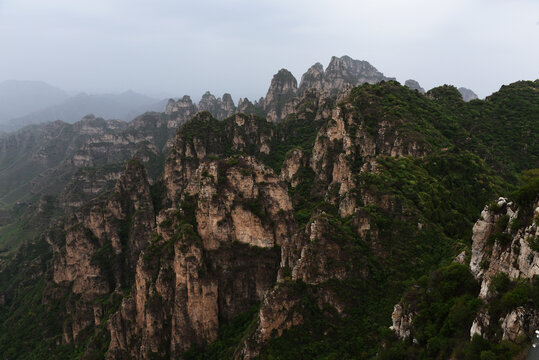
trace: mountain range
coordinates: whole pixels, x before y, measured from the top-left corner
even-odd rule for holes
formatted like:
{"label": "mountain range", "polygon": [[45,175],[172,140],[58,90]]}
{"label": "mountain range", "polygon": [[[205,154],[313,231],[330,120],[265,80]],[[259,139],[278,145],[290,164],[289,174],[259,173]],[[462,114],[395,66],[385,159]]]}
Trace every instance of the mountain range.
{"label": "mountain range", "polygon": [[102,119],[91,114],[72,124],[60,121],[26,127],[0,138],[0,352],[8,359],[416,359],[508,359],[525,356],[539,326],[539,145],[535,134],[539,121],[539,80],[514,82],[483,100],[470,98],[454,86],[444,85],[425,92],[413,79],[403,86],[365,61],[333,56],[326,70],[317,62],[298,81],[284,68],[274,75],[265,97],[252,102],[242,98],[236,106],[228,93],[219,98],[207,92],[197,105],[188,96],[162,104],[161,111],[145,113],[128,122]]}
{"label": "mountain range", "polygon": [[166,102],[156,100],[150,97],[130,91],[119,94],[111,94],[91,95],[84,93],[69,96],[67,92],[42,82],[32,81],[16,81],[12,80],[0,83],[0,131],[7,132],[14,131],[28,125],[44,123],[59,120],[69,123],[74,123],[90,113],[100,117],[130,121],[136,116],[147,111],[160,111]]}

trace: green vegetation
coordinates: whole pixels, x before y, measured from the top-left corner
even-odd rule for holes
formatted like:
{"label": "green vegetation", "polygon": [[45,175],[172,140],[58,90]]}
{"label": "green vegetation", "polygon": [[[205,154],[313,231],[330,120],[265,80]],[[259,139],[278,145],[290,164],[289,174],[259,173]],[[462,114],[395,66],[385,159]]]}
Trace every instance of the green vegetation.
{"label": "green vegetation", "polygon": [[458,357],[469,337],[470,327],[477,311],[482,304],[481,300],[477,298],[479,287],[466,265],[453,264],[438,269],[429,276],[423,276],[418,281],[403,297],[402,303],[405,308],[411,308],[414,312],[412,337],[417,341],[414,345],[410,340],[405,343],[395,340],[394,336],[390,336],[386,339],[391,345],[386,347],[380,354],[379,359],[426,359]]}
{"label": "green vegetation", "polygon": [[523,172],[522,180],[523,184],[512,194],[512,198],[522,207],[526,208],[531,206],[535,202],[539,196],[539,169],[531,169]]}
{"label": "green vegetation", "polygon": [[[305,97],[296,112],[276,125],[260,117],[240,115],[219,121],[206,112],[200,113],[177,130],[176,146],[193,146],[195,142],[208,150],[207,157],[218,161],[218,176],[215,180],[221,190],[227,183],[226,171],[232,166],[243,167],[243,176],[250,175],[240,155],[255,156],[277,173],[292,150],[299,149],[305,154],[295,178],[298,182],[289,192],[301,234],[313,216],[325,226],[324,238],[343,252],[338,265],[325,253],[328,271],[343,265],[351,276],[343,280],[334,279],[315,285],[291,280],[292,268],[283,270],[285,281],[277,289],[299,301],[293,311],[301,315],[303,322],[271,340],[261,351],[260,359],[438,359],[454,357],[461,359],[508,359],[520,351],[522,345],[501,341],[498,327],[494,328],[489,341],[476,336],[469,342],[469,329],[477,310],[485,306],[496,319],[518,306],[539,307],[538,279],[513,281],[502,275],[493,278],[494,297],[486,304],[477,298],[478,285],[466,266],[450,263],[455,255],[470,248],[471,229],[485,204],[514,188],[513,199],[527,210],[510,223],[507,216],[500,216],[491,240],[507,246],[510,232],[531,221],[530,207],[539,192],[538,147],[536,134],[539,112],[537,97],[538,81],[511,84],[485,100],[465,103],[454,86],[442,86],[431,90],[425,96],[391,81],[372,85],[365,84],[352,90],[350,97],[339,104],[319,104],[316,97]],[[104,319],[99,327],[82,330],[81,340],[69,345],[60,345],[62,330],[71,320],[64,309],[78,300],[68,290],[51,287],[51,250],[44,241],[35,239],[41,228],[31,226],[33,217],[27,216],[28,221],[0,226],[0,249],[14,249],[18,244],[32,239],[0,273],[0,293],[6,300],[0,307],[0,353],[9,359],[80,358],[84,352],[90,358],[103,358],[109,343],[106,321],[119,307],[131,284],[123,279],[124,288],[97,300],[103,309]],[[332,174],[326,182],[319,179],[308,162],[319,131],[329,126],[332,119],[317,119],[315,114],[325,106],[329,109],[337,106],[346,121],[344,125],[353,145],[346,158],[358,187],[346,194],[357,201],[355,215],[341,219],[338,209],[340,199],[337,185],[328,189]],[[158,225],[174,234],[168,242],[156,233],[143,254],[144,265],[156,275],[165,259],[172,258],[176,244],[181,251],[188,251],[191,245],[201,246],[201,237],[196,233],[196,198],[178,194],[179,209],[173,218],[167,218]],[[257,306],[220,327],[218,341],[185,352],[185,359],[230,359],[240,343],[254,329]],[[360,129],[375,140],[385,130],[385,143],[401,139],[403,149],[414,148],[418,156],[376,157],[376,171],[360,172],[365,160],[359,147],[354,149]],[[388,328],[394,304],[400,301],[415,312],[413,334],[416,341],[399,341]],[[114,255],[111,242],[107,240],[92,257],[114,285],[117,267],[125,267],[125,259]],[[142,143],[136,154],[151,158],[147,173],[157,179],[163,171],[164,155],[155,155]],[[158,180],[150,187],[155,214],[167,207],[164,180]],[[241,205],[264,220],[271,221],[260,198],[242,201]],[[130,218],[116,224],[121,243],[128,243],[132,226]],[[329,294],[345,305],[343,314],[330,306],[321,306],[320,300]],[[345,144],[341,139],[329,145],[329,160],[336,159]],[[156,136],[159,149],[166,143],[167,129],[161,127]],[[153,308],[163,308],[163,299],[154,294],[147,305]],[[104,173],[107,169],[82,169],[80,174]],[[370,229],[363,238],[357,228],[365,222]],[[539,240],[530,237],[529,243],[533,250],[539,249]],[[186,156],[182,161],[198,164],[197,156]],[[208,266],[197,268],[200,277],[208,275]],[[262,137],[271,151],[261,153]],[[242,117],[253,126],[237,126]],[[238,135],[245,140],[244,144],[233,142]],[[490,210],[502,211],[494,202]],[[10,182],[10,193],[17,185]],[[148,115],[147,123],[157,119]]]}

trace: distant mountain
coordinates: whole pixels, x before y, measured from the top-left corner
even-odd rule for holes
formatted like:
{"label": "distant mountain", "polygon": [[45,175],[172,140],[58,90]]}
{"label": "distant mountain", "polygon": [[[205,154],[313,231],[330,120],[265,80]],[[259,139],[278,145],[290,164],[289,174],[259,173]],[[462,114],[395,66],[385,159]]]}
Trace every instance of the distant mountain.
{"label": "distant mountain", "polygon": [[237,112],[260,115],[265,117],[272,122],[280,122],[295,111],[295,107],[306,97],[312,96],[314,93],[323,94],[325,98],[336,98],[355,86],[365,83],[375,84],[381,81],[395,80],[395,78],[387,77],[366,61],[356,60],[345,55],[341,57],[332,57],[326,69],[319,63],[314,64],[302,76],[298,87],[298,81],[288,69],[281,69],[274,75],[266,95],[253,103],[246,98],[240,99],[236,108],[230,94],[225,93],[222,98],[217,98],[208,91],[204,94],[197,107],[188,95],[176,101],[172,100],[168,103],[165,112],[173,117],[178,124],[185,122],[197,111],[207,110],[216,118],[221,120]]}
{"label": "distant mountain", "polygon": [[68,98],[68,94],[64,91],[41,81],[27,81],[9,80],[0,82],[0,123],[16,117],[20,117],[35,111],[58,104]]}
{"label": "distant mountain", "polygon": [[457,89],[461,94],[465,102],[468,102],[472,100],[478,99],[478,96],[471,90],[467,88],[461,87]]}
{"label": "distant mountain", "polygon": [[86,115],[91,113],[99,117],[110,119],[118,119],[127,121],[131,120],[138,114],[148,111],[155,110],[162,111],[164,104],[153,98],[131,91],[127,91],[120,94],[89,95],[85,93],[81,93],[72,97],[66,99],[60,103],[20,117],[14,118],[4,125],[4,129],[8,131],[16,130],[27,125],[48,122],[58,120],[70,123],[74,123]]}

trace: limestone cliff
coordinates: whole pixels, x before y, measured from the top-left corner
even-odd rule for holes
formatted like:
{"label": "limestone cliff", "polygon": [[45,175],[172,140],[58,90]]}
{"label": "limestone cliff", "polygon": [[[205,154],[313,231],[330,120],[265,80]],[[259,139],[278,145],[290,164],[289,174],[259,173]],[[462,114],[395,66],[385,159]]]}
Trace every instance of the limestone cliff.
{"label": "limestone cliff", "polygon": [[[481,217],[474,226],[473,230],[472,257],[470,263],[470,268],[473,274],[481,284],[481,290],[479,296],[488,303],[501,289],[492,288],[493,280],[502,275],[508,276],[509,280],[531,279],[539,275],[539,253],[537,243],[539,236],[539,231],[536,220],[539,216],[539,201],[534,202],[531,221],[522,223],[523,210],[504,197],[482,210]],[[532,307],[524,304],[499,315],[503,334],[501,338],[516,341],[518,337],[524,335],[530,338],[534,336],[534,331],[539,325],[539,313]],[[478,334],[486,337],[491,327],[496,325],[495,319],[490,318],[495,314],[490,314],[486,308],[478,313],[470,331],[470,335]]]}
{"label": "limestone cliff", "polygon": [[[454,145],[451,136],[465,134],[441,100],[420,94],[387,79],[368,64],[345,57],[333,59],[326,70],[318,63],[305,74],[299,87],[291,74],[283,69],[274,80],[266,98],[254,103],[241,99],[236,110],[229,94],[219,100],[207,92],[197,108],[188,98],[169,102],[164,114],[148,112],[128,124],[88,117],[74,127],[55,124],[55,131],[72,131],[83,135],[60,162],[68,174],[58,200],[66,212],[61,222],[52,224],[46,237],[53,250],[49,281],[44,280],[43,296],[31,297],[46,304],[56,304],[62,335],[50,349],[69,349],[85,358],[136,359],[202,357],[224,346],[227,350],[220,358],[272,358],[276,350],[286,352],[300,358],[320,349],[327,358],[341,354],[372,358],[385,350],[391,309],[394,330],[399,338],[411,338],[410,346],[427,346],[426,336],[417,336],[416,326],[428,320],[415,298],[444,299],[454,293],[464,298],[441,309],[460,315],[443,330],[445,334],[464,322],[466,340],[475,314],[479,313],[472,330],[491,337],[490,324],[500,324],[499,338],[517,339],[536,325],[537,313],[527,301],[495,313],[487,303],[500,294],[498,274],[507,273],[507,287],[515,287],[537,274],[536,223],[507,199],[488,207],[474,228],[470,270],[463,263],[467,261],[465,237],[483,203],[498,190],[498,181],[480,158]],[[0,309],[6,315],[16,290],[0,294]],[[53,154],[55,132],[51,132],[42,153],[45,159]],[[457,263],[423,276],[458,253]],[[408,283],[421,279],[396,306]],[[42,199],[41,212],[57,199]],[[275,123],[257,115],[265,109]],[[359,81],[376,83],[350,88]],[[461,322],[461,304],[468,318]],[[32,134],[19,134],[14,143]],[[131,155],[141,159],[122,163]],[[244,109],[253,114],[233,114]],[[465,103],[449,101],[454,107]],[[5,148],[17,146],[5,141]]]}
{"label": "limestone cliff", "polygon": [[58,230],[49,232],[47,240],[52,246],[54,255],[53,268],[53,282],[67,288],[80,298],[67,310],[73,321],[64,327],[64,341],[69,342],[76,340],[80,332],[88,326],[98,326],[101,320],[102,309],[94,300],[98,297],[131,285],[139,252],[146,247],[155,226],[154,213],[147,176],[141,164],[136,161],[130,161],[127,165],[125,171],[115,185],[114,193],[110,198],[95,200],[80,208],[65,219],[64,223],[59,225]]}
{"label": "limestone cliff", "polygon": [[182,98],[175,102],[173,99],[170,99],[167,105],[165,110],[165,114],[170,116],[171,120],[166,124],[170,128],[176,128],[183,123],[192,117],[197,112],[197,108],[188,95],[182,96]]}
{"label": "limestone cliff", "polygon": [[236,107],[234,103],[230,94],[225,93],[222,98],[217,98],[209,92],[206,92],[202,97],[199,103],[198,108],[199,111],[207,111],[211,113],[214,118],[221,120],[227,118],[231,116],[236,113]]}
{"label": "limestone cliff", "polygon": [[297,102],[296,94],[297,90],[297,81],[293,75],[286,69],[281,69],[278,73],[274,75],[267,93],[264,104],[264,110],[269,121],[275,122],[284,119],[288,115],[294,112],[294,108]]}
{"label": "limestone cliff", "polygon": [[[216,340],[220,323],[248,310],[250,306],[259,302],[276,281],[279,264],[283,261],[279,249],[292,241],[297,229],[290,200],[284,183],[260,162],[251,157],[242,157],[214,160],[219,147],[207,148],[200,142],[196,150],[197,165],[189,168],[193,171],[182,187],[171,181],[177,195],[171,201],[171,207],[161,212],[157,219],[159,225],[151,243],[138,260],[133,295],[122,303],[121,310],[112,317],[109,326],[111,341],[108,358],[146,358],[150,356],[178,357],[192,346]],[[168,162],[167,167],[182,168],[185,164]],[[176,138],[176,145],[184,145],[181,131]],[[242,117],[237,114],[237,122],[246,125]]]}
{"label": "limestone cliff", "polygon": [[[520,344],[524,341],[535,337],[535,331],[539,325],[539,314],[533,302],[530,287],[533,288],[539,271],[537,240],[538,236],[537,221],[539,214],[539,201],[535,201],[532,205],[521,207],[505,198],[499,198],[498,200],[485,207],[473,228],[471,256],[469,267],[471,273],[479,283],[478,289],[479,307],[469,332],[470,336],[478,335],[495,342],[506,340]],[[400,339],[414,338],[414,320],[422,310],[417,304],[419,290],[411,289],[406,299],[395,305],[392,317],[393,323],[391,328]],[[459,256],[456,261],[461,260],[463,256]]]}

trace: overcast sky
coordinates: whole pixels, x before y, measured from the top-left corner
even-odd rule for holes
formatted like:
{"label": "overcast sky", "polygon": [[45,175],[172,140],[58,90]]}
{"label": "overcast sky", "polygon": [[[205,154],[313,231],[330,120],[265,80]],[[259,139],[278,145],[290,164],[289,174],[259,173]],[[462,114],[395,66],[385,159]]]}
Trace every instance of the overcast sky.
{"label": "overcast sky", "polygon": [[348,55],[354,58],[368,61],[387,76],[393,76],[402,83],[409,78],[416,79],[426,89],[446,83],[470,88],[483,97],[495,91],[502,85],[521,79],[535,79],[539,77],[539,0],[374,0],[370,1],[352,0],[228,0],[197,1],[161,0],[0,0],[0,79],[41,80],[68,90],[91,92],[120,92],[128,89],[157,96],[178,96],[189,94],[198,99],[206,89],[217,95],[230,91],[236,101],[238,97],[257,98],[264,95],[274,73],[285,66],[299,79],[303,72],[316,61],[326,66],[332,55]]}

